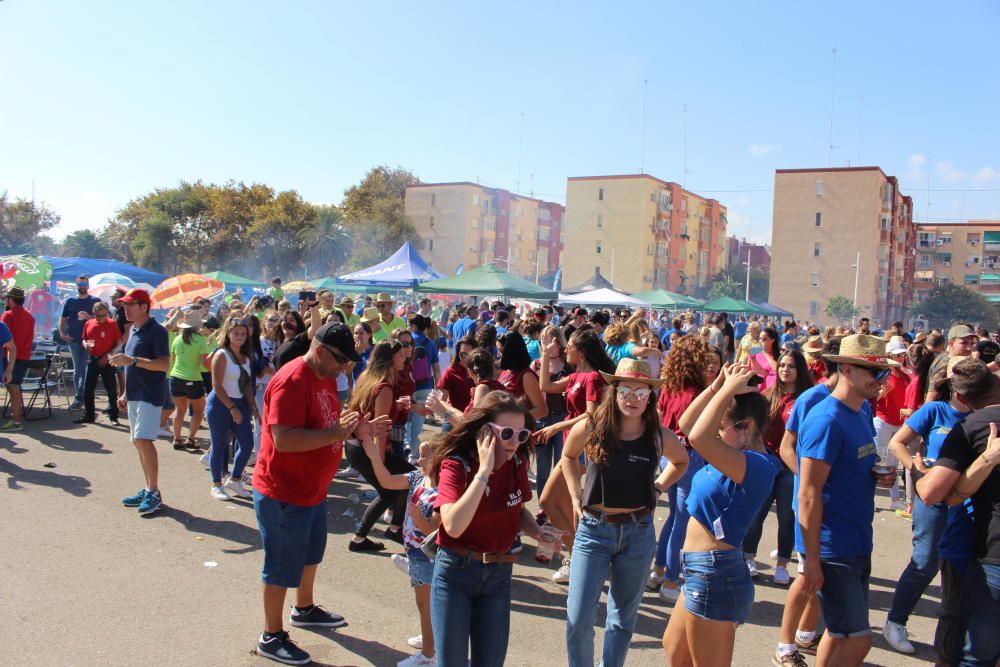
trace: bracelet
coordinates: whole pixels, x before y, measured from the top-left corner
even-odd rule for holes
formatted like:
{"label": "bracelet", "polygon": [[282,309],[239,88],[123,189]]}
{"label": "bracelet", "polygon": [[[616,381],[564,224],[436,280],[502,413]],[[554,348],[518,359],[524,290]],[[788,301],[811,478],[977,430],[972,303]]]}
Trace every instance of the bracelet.
{"label": "bracelet", "polygon": [[476,474],[473,479],[483,482],[483,483],[488,485],[489,478]]}

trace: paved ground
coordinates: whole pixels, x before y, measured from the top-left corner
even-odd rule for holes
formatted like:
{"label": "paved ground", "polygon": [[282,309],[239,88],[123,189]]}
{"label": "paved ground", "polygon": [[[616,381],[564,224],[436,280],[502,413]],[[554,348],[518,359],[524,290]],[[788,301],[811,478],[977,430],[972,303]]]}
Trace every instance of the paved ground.
{"label": "paved ground", "polygon": [[[30,423],[22,434],[0,435],[0,638],[6,665],[251,665],[274,664],[252,654],[261,625],[259,574],[262,557],[251,503],[218,501],[209,498],[209,476],[192,453],[175,452],[166,441],[160,440],[161,484],[167,509],[146,519],[120,505],[120,498],[142,486],[139,465],[125,430],[103,425],[76,426],[67,411],[58,409],[51,420]],[[347,617],[350,625],[335,631],[293,631],[293,635],[320,665],[392,665],[412,652],[404,641],[420,631],[408,581],[391,563],[388,555],[349,554],[345,544],[362,507],[348,498],[364,490],[361,484],[337,479],[329,490],[330,539],[317,584],[318,601]],[[515,571],[509,665],[564,665],[565,588],[550,582],[551,568],[538,565],[528,545]],[[871,665],[912,665],[928,663],[939,587],[932,585],[910,624],[920,652],[913,658],[889,650],[879,633],[896,579],[909,557],[909,524],[882,510],[878,512],[871,600],[875,647],[868,659]],[[786,591],[765,582],[757,586],[757,602],[748,624],[738,631],[735,665],[768,665]],[[642,605],[628,664],[663,665],[659,641],[671,610],[650,592]],[[774,546],[774,523],[768,523],[760,550],[766,555]],[[659,526],[667,512],[662,506],[656,515]],[[884,511],[888,499],[881,495],[876,504]]]}

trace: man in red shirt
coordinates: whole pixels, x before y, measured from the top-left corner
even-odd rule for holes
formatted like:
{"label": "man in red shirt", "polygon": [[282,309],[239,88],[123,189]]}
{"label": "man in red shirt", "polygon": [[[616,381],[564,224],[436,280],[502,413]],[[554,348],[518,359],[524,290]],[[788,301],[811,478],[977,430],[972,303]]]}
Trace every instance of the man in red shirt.
{"label": "man in red shirt", "polygon": [[[901,411],[905,406],[906,391],[910,380],[900,364],[905,358],[908,350],[903,342],[888,343],[886,350],[887,356],[896,362],[886,384],[882,386],[874,410],[874,425],[876,436],[876,449],[881,460],[894,467],[897,462],[889,450],[888,444],[892,437],[901,427],[904,421]],[[898,499],[899,492],[898,485],[894,484],[890,491],[891,502],[889,507],[893,510],[905,510],[905,504]]]}
{"label": "man in red shirt", "polygon": [[21,287],[12,287],[7,293],[5,300],[5,311],[0,319],[11,330],[16,350],[16,360],[12,361],[13,365],[10,383],[6,385],[11,399],[12,419],[1,426],[0,430],[19,430],[23,428],[22,417],[23,407],[21,387],[31,356],[35,322],[34,317],[24,308],[25,294]]}
{"label": "man in red shirt", "polygon": [[390,422],[386,416],[367,423],[356,411],[341,414],[337,388],[337,375],[350,372],[354,364],[360,361],[350,329],[340,323],[327,323],[317,331],[306,354],[284,364],[271,379],[264,395],[261,445],[253,475],[254,505],[264,549],[262,577],[265,627],[256,647],[261,655],[286,664],[307,664],[310,655],[298,647],[283,629],[282,614],[287,588],[296,588],[296,602],[290,614],[290,625],[301,627],[338,627],[345,624],[345,619],[314,604],[313,590],[317,569],[325,550],[327,534],[326,491],[341,460],[344,440],[352,435],[363,440],[388,433]]}
{"label": "man in red shirt", "polygon": [[73,422],[80,424],[96,422],[95,405],[95,395],[98,378],[102,381],[109,398],[109,420],[112,425],[119,426],[118,395],[116,388],[116,369],[108,363],[109,358],[121,345],[121,334],[116,322],[110,315],[108,306],[101,301],[93,306],[93,318],[84,323],[82,338],[84,348],[88,353],[88,363],[84,391],[84,416]]}

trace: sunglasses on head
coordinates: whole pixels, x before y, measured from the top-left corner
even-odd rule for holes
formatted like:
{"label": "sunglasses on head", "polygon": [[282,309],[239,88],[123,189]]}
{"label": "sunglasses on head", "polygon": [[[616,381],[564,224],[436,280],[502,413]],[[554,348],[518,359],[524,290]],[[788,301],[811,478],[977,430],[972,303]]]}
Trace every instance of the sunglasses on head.
{"label": "sunglasses on head", "polygon": [[523,444],[527,442],[531,435],[530,429],[524,428],[515,430],[514,428],[506,426],[501,426],[491,422],[488,424],[500,440],[509,442],[516,439],[519,444]]}
{"label": "sunglasses on head", "polygon": [[266,322],[274,324],[280,322],[280,318],[274,317],[268,317],[267,319],[266,317]]}
{"label": "sunglasses on head", "polygon": [[624,387],[618,387],[616,391],[616,395],[618,399],[626,401],[630,400],[634,397],[637,401],[643,401],[648,399],[652,392],[652,390],[648,388],[631,389]]}

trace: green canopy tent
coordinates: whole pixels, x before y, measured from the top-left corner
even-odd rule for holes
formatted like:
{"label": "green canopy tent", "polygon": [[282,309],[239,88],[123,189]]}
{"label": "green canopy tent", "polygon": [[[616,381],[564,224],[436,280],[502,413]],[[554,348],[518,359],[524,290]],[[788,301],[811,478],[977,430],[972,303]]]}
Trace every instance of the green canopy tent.
{"label": "green canopy tent", "polygon": [[650,303],[653,308],[660,309],[680,310],[688,308],[699,308],[705,301],[693,297],[662,289],[655,289],[632,294],[634,298]]}
{"label": "green canopy tent", "polygon": [[540,287],[526,280],[514,276],[491,265],[485,265],[464,272],[460,275],[447,277],[422,283],[415,288],[416,292],[423,293],[457,295],[494,296],[505,298],[521,298],[539,301],[545,301],[558,298],[557,292]]}
{"label": "green canopy tent", "polygon": [[261,288],[265,287],[265,283],[222,271],[215,271],[202,274],[207,277],[216,280],[225,284],[227,290],[239,288]]}
{"label": "green canopy tent", "polygon": [[701,306],[701,310],[708,312],[727,312],[738,313],[769,314],[765,310],[749,302],[728,297],[720,297]]}

